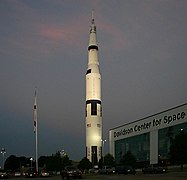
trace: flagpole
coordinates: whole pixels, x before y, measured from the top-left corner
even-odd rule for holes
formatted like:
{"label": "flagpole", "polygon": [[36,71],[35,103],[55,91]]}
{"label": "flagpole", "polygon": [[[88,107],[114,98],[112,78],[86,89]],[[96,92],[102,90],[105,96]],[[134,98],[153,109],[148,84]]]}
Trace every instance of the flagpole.
{"label": "flagpole", "polygon": [[36,157],[36,172],[38,175],[38,130],[37,115],[37,101],[36,90],[35,88],[35,92],[34,105],[34,127],[35,137],[35,141],[36,145],[35,143],[36,150],[35,155],[36,155],[35,159]]}

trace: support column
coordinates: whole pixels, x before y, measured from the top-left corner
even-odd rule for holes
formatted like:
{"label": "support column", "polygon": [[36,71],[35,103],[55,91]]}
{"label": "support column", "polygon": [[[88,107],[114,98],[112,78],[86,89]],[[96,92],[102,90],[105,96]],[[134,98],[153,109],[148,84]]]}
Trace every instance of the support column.
{"label": "support column", "polygon": [[157,164],[158,162],[158,130],[157,130],[150,132],[150,164]]}

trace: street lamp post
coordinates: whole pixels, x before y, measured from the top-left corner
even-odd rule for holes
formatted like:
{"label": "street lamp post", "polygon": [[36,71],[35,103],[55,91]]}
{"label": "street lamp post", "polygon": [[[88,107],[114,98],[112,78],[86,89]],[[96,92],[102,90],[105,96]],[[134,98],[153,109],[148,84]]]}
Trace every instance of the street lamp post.
{"label": "street lamp post", "polygon": [[62,150],[60,152],[61,157],[64,157],[65,156],[65,152],[66,151]]}
{"label": "street lamp post", "polygon": [[103,163],[104,165],[104,145],[106,141],[107,140],[102,140],[101,138],[102,146],[102,151]]}
{"label": "street lamp post", "polygon": [[3,157],[3,165],[2,166],[4,170],[4,157],[6,153],[5,148],[2,148],[1,153]]}
{"label": "street lamp post", "polygon": [[31,171],[32,169],[32,161],[35,160],[31,157],[30,159],[31,163]]}

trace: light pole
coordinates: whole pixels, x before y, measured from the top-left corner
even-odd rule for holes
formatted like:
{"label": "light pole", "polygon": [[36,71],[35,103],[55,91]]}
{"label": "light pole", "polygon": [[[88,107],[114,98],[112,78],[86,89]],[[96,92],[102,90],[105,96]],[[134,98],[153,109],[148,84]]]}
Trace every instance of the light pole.
{"label": "light pole", "polygon": [[103,163],[104,165],[104,145],[106,141],[107,140],[102,140],[101,138],[102,146],[102,151]]}
{"label": "light pole", "polygon": [[65,152],[66,151],[62,150],[60,152],[61,157],[64,157],[65,156]]}
{"label": "light pole", "polygon": [[33,158],[32,157],[30,158],[31,164],[31,171],[32,169],[32,164]]}
{"label": "light pole", "polygon": [[2,148],[1,153],[3,157],[3,165],[2,166],[4,170],[4,157],[6,153],[5,148]]}

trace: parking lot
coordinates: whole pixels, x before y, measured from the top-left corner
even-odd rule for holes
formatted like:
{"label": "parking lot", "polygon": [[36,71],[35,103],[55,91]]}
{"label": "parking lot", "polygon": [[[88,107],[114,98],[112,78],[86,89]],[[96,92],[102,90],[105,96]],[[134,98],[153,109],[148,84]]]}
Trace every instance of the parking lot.
{"label": "parking lot", "polygon": [[[115,175],[117,174],[109,175],[105,175],[93,174],[83,175],[82,179],[87,180],[100,180],[104,179],[119,180],[125,179],[126,180],[186,180],[187,178],[187,171],[182,171],[172,172],[171,171],[161,174],[142,174],[141,172],[137,172],[137,174],[135,175],[130,174],[128,175]],[[26,178],[22,177],[16,178],[9,178],[12,180],[22,180],[27,179],[46,180],[61,180],[61,176],[51,176],[53,177],[49,177],[41,178],[42,177],[34,178]]]}
{"label": "parking lot", "polygon": [[163,180],[186,180],[187,178],[187,172],[169,172],[161,174],[143,174],[140,172],[139,172],[135,175],[130,175],[132,174],[128,175],[91,175],[85,176],[82,178],[87,179],[111,179],[118,180],[122,179],[129,180],[158,180],[156,179]]}

